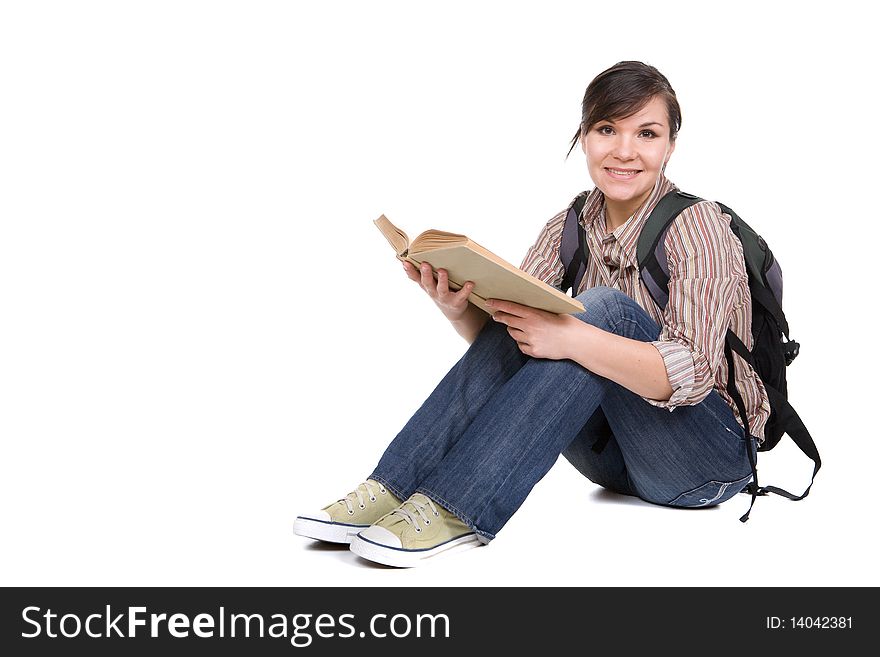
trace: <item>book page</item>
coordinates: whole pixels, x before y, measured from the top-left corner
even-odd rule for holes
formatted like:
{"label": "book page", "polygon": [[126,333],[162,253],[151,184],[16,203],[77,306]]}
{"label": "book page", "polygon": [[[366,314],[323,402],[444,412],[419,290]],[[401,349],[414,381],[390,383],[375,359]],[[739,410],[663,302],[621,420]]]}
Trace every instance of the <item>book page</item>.
{"label": "book page", "polygon": [[465,235],[442,231],[434,229],[430,229],[422,233],[411,242],[409,249],[410,253],[426,252],[431,250],[469,241]]}
{"label": "book page", "polygon": [[405,232],[393,225],[383,213],[378,219],[374,220],[374,223],[380,230],[399,257],[409,248],[409,239]]}

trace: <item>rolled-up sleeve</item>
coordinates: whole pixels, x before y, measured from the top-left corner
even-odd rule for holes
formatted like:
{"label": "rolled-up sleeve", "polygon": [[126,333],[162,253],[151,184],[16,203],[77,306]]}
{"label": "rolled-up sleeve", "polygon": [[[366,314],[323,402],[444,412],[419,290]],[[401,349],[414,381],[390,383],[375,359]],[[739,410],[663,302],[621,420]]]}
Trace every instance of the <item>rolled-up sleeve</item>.
{"label": "rolled-up sleeve", "polygon": [[669,300],[664,312],[664,325],[658,339],[652,342],[663,359],[673,394],[665,401],[644,399],[653,405],[671,410],[680,405],[694,405],[700,403],[713,389],[716,373],[724,356],[725,337],[735,305],[742,302],[737,292],[747,280],[741,248],[730,230],[729,223],[715,203],[704,201],[685,209],[670,226],[664,242],[669,272]]}
{"label": "rolled-up sleeve", "polygon": [[565,273],[559,254],[559,247],[567,211],[562,211],[549,220],[541,230],[535,242],[527,251],[523,259],[520,269],[553,287],[559,288]]}
{"label": "rolled-up sleeve", "polygon": [[662,357],[673,393],[668,400],[663,401],[644,398],[650,403],[657,406],[672,409],[679,405],[687,403],[693,391],[695,379],[694,361],[691,349],[675,341],[665,341],[660,340],[652,342]]}

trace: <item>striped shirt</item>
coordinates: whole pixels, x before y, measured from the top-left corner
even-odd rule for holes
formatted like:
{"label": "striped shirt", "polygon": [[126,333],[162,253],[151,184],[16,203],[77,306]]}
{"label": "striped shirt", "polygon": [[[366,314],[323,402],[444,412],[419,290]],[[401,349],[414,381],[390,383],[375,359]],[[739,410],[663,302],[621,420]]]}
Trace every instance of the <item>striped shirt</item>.
{"label": "striped shirt", "polygon": [[[737,407],[727,391],[728,366],[724,353],[725,336],[728,326],[751,350],[751,299],[741,244],[730,229],[730,217],[714,202],[702,201],[686,209],[672,222],[665,238],[669,275],[669,298],[665,311],[658,307],[641,281],[637,263],[637,243],[640,232],[651,211],[666,193],[678,188],[661,173],[648,199],[625,223],[611,232],[606,232],[604,194],[596,187],[589,194],[578,221],[586,229],[589,257],[586,272],[574,297],[590,287],[605,286],[620,290],[636,301],[662,329],[658,339],[652,342],[662,357],[673,393],[667,402],[644,398],[650,404],[671,410],[680,405],[696,405],[715,388],[731,409],[738,422],[743,424]],[[533,246],[528,249],[520,269],[560,290],[565,271],[558,252],[567,211],[563,210],[546,223]],[[735,382],[746,408],[750,432],[761,444],[770,409],[766,391],[759,378],[747,363],[734,353]]]}

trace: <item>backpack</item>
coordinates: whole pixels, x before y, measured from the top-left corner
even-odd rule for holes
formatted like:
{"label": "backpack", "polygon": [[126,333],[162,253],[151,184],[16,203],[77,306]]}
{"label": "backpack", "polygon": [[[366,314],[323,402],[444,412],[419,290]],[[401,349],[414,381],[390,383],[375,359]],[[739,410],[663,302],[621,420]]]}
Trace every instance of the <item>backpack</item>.
{"label": "backpack", "polygon": [[[753,347],[751,351],[728,327],[725,342],[725,355],[729,372],[727,391],[736,404],[744,426],[744,435],[751,438],[744,401],[734,385],[733,351],[752,367],[763,383],[768,395],[771,413],[765,428],[764,442],[756,448],[758,452],[772,450],[786,432],[814,465],[811,483],[799,497],[775,486],[759,486],[756,465],[751,448],[747,451],[754,479],[741,491],[752,495],[749,509],[739,520],[747,521],[756,497],[774,493],[795,501],[807,496],[822,462],[810,433],[787,399],[786,369],[799,354],[800,344],[789,338],[789,327],[782,309],[782,273],[778,262],[764,240],[730,208],[718,202],[724,213],[731,217],[730,228],[742,245],[752,301],[752,325]],[[705,199],[673,189],[659,201],[646,221],[638,238],[637,255],[640,277],[655,302],[663,311],[668,301],[668,271],[664,242],[668,228],[681,211]],[[560,247],[560,257],[565,269],[561,290],[575,295],[584,276],[589,255],[585,232],[578,220],[589,192],[585,191],[576,197],[568,207]],[[607,436],[599,447],[594,446],[594,451],[601,451]]]}

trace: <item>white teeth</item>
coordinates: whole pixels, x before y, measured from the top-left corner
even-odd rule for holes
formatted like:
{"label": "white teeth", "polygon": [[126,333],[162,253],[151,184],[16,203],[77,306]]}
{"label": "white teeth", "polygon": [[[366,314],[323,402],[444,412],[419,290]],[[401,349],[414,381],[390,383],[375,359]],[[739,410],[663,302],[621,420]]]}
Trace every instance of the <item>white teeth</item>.
{"label": "white teeth", "polygon": [[639,172],[637,171],[623,171],[612,169],[609,168],[608,170],[613,173],[619,175],[634,175]]}

